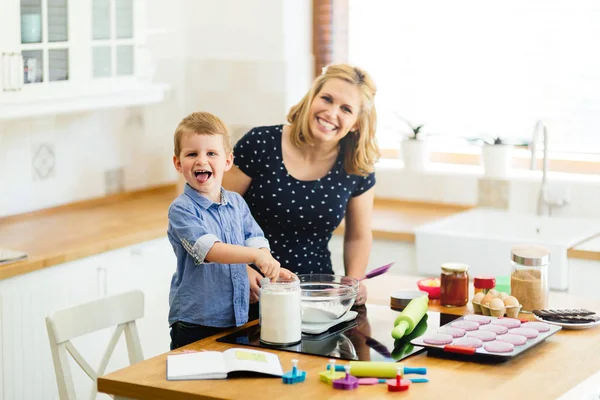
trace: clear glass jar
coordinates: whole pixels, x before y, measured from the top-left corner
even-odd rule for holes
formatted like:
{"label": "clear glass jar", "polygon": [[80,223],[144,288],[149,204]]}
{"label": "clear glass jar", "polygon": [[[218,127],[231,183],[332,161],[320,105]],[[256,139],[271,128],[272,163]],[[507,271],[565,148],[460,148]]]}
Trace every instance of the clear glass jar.
{"label": "clear glass jar", "polygon": [[530,313],[534,310],[542,309],[546,309],[548,305],[549,284],[548,283],[548,271],[550,260],[550,250],[542,246],[536,245],[519,245],[511,247],[511,295],[517,298],[522,307],[520,312]]}
{"label": "clear glass jar", "polygon": [[300,282],[296,276],[291,279],[278,278],[275,282],[265,277],[261,282],[259,307],[260,317],[260,338],[261,342],[272,345],[281,346],[288,346],[296,344],[301,341],[302,331],[302,322],[301,293]]}
{"label": "clear glass jar", "polygon": [[468,292],[469,278],[468,271],[469,267],[467,264],[459,263],[446,263],[441,265],[440,301],[441,305],[449,307],[458,307],[465,306],[468,301]]}

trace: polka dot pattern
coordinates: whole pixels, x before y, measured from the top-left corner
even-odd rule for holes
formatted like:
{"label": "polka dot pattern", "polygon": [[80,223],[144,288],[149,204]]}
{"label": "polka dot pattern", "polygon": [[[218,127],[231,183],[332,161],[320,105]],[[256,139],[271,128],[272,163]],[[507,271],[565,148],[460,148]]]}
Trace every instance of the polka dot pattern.
{"label": "polka dot pattern", "polygon": [[244,197],[253,216],[263,230],[270,244],[272,253],[282,266],[298,274],[321,273],[331,274],[333,272],[328,244],[333,232],[338,226],[345,215],[347,204],[351,197],[360,195],[375,185],[375,177],[373,173],[365,177],[347,174],[343,166],[344,153],[340,153],[333,168],[322,178],[311,181],[299,181],[289,174],[284,163],[281,149],[282,125],[254,128],[240,139],[234,147],[234,162],[252,181]]}

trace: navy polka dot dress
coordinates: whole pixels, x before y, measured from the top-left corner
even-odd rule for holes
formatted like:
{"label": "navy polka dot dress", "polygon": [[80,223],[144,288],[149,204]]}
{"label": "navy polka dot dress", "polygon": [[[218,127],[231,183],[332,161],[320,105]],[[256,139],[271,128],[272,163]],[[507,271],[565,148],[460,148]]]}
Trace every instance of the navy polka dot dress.
{"label": "navy polka dot dress", "polygon": [[375,182],[374,172],[365,177],[346,174],[343,165],[344,155],[341,151],[333,167],[323,178],[311,181],[300,181],[288,174],[282,158],[282,125],[254,128],[240,139],[234,147],[234,163],[253,180],[244,197],[254,217],[263,230],[270,243],[272,254],[284,267],[298,274],[321,273],[331,274],[333,272],[328,244],[333,232],[345,215],[347,204],[351,196],[358,196],[374,186]]}

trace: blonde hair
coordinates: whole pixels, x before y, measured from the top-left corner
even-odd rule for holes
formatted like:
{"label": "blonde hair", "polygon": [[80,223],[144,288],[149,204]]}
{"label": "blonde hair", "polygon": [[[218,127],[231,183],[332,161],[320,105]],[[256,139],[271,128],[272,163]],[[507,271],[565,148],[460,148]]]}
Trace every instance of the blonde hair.
{"label": "blonde hair", "polygon": [[207,112],[194,112],[181,120],[176,129],[174,135],[174,156],[179,157],[181,150],[181,142],[183,135],[193,133],[203,135],[222,135],[224,148],[227,154],[232,153],[232,148],[230,134],[224,122],[216,116]]}
{"label": "blonde hair", "polygon": [[298,104],[292,107],[287,116],[287,120],[291,124],[290,137],[292,143],[299,148],[313,143],[313,138],[309,128],[309,118],[310,107],[314,99],[321,90],[326,82],[332,79],[340,79],[357,87],[361,98],[361,106],[357,118],[357,130],[349,133],[339,143],[345,154],[344,166],[347,173],[365,176],[374,171],[374,165],[380,155],[379,148],[375,136],[377,116],[374,101],[374,97],[376,93],[376,86],[372,79],[367,72],[359,68],[345,64],[335,64],[327,67],[320,76],[315,79],[311,88]]}

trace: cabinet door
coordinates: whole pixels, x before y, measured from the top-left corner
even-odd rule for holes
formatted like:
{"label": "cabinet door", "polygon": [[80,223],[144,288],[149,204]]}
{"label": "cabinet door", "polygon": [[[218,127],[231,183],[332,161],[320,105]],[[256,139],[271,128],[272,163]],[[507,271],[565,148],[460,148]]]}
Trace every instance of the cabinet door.
{"label": "cabinet door", "polygon": [[0,14],[0,51],[4,52],[15,51],[19,51],[20,23],[20,3],[16,0],[2,1],[2,11]]}
{"label": "cabinet door", "polygon": [[19,29],[20,12],[19,1],[11,0],[2,2],[0,14],[0,96],[3,94],[9,94],[20,89],[21,85],[21,59],[19,43],[20,34]]}
{"label": "cabinet door", "polygon": [[[137,324],[145,359],[168,351],[170,342],[168,322],[168,298],[171,278],[176,266],[176,260],[171,247],[166,237],[119,250],[116,254],[107,270],[107,293],[112,294],[134,289],[141,289],[145,295],[145,315]],[[109,368],[118,368],[126,359],[119,360],[120,355],[115,354],[116,358],[109,363]]]}
{"label": "cabinet door", "polygon": [[[5,280],[0,282],[0,303],[2,371],[4,388],[3,400],[20,399],[54,399],[59,398],[45,322],[45,317],[55,310],[76,305],[94,299],[97,294],[97,258],[89,258],[53,267]],[[78,393],[82,398],[89,397],[90,381],[73,361],[72,368]]]}

